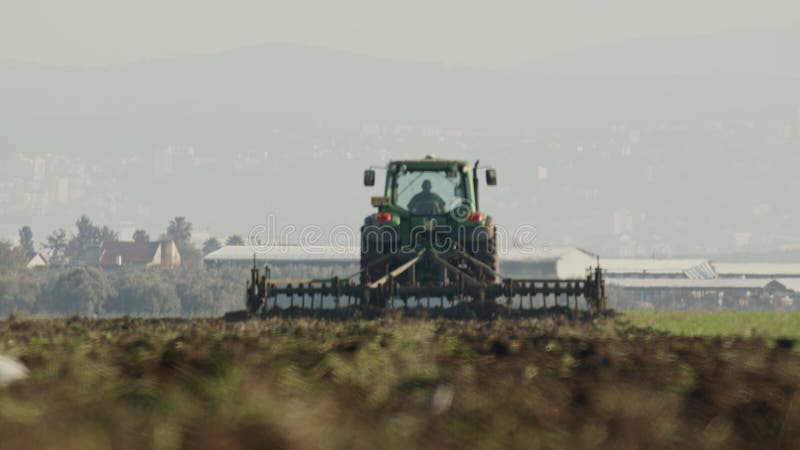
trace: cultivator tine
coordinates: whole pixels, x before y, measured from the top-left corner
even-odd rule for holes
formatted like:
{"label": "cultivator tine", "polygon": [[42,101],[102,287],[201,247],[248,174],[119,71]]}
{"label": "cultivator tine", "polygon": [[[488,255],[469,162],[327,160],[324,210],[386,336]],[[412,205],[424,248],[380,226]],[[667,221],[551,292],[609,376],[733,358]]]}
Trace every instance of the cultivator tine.
{"label": "cultivator tine", "polygon": [[387,272],[385,276],[374,282],[367,284],[370,289],[378,288],[388,281],[391,283],[392,279],[397,277],[413,266],[422,258],[426,251],[426,249],[422,249],[409,261],[390,272],[389,273],[387,265]]}
{"label": "cultivator tine", "polygon": [[493,275],[497,279],[502,279],[502,275],[494,270],[492,267],[469,254],[463,250],[459,248],[454,248],[454,251],[461,257],[472,264],[477,267],[482,271],[486,271]]}
{"label": "cultivator tine", "polygon": [[462,271],[451,264],[438,255],[431,251],[430,255],[433,260],[434,261],[445,268],[451,270],[455,273],[462,272],[464,281],[468,284],[475,287],[480,287],[481,283],[476,279],[468,275],[463,273]]}

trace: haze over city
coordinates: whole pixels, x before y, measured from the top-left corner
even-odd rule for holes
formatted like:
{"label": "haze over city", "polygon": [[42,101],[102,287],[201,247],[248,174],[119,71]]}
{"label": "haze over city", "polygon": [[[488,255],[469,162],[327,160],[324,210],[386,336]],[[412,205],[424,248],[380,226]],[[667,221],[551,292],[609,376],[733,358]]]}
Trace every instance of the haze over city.
{"label": "haze over city", "polygon": [[497,67],[518,65],[548,55],[632,39],[688,36],[754,29],[765,29],[797,23],[800,19],[800,6],[792,0],[746,1],[707,0],[697,1],[644,2],[629,0],[551,2],[540,0],[509,0],[493,3],[471,0],[408,1],[402,2],[351,0],[332,2],[301,0],[291,2],[235,0],[225,2],[178,0],[169,1],[143,0],[135,3],[95,0],[76,0],[72,2],[5,0],[0,3],[0,59],[47,64],[101,64],[134,62],[138,60],[212,52],[271,42],[294,43],[348,50],[373,56]]}
{"label": "haze over city", "polygon": [[795,2],[675,2],[653,5],[630,1],[590,3],[505,2],[501,8],[477,2],[296,2],[278,7],[275,3],[149,2],[131,4],[88,1],[64,3],[3,1],[0,5],[0,197],[0,237],[14,240],[21,225],[31,225],[39,242],[56,227],[70,229],[81,214],[120,231],[122,239],[141,227],[158,236],[172,217],[185,214],[195,225],[195,240],[246,232],[273,213],[281,224],[358,227],[375,193],[360,186],[361,170],[391,159],[434,155],[452,158],[479,159],[498,168],[499,187],[484,190],[482,205],[503,226],[535,225],[541,245],[578,245],[607,256],[631,256],[784,252],[800,249],[799,211],[793,198],[799,187],[794,168],[800,156],[800,61],[796,57],[800,33],[800,9]]}

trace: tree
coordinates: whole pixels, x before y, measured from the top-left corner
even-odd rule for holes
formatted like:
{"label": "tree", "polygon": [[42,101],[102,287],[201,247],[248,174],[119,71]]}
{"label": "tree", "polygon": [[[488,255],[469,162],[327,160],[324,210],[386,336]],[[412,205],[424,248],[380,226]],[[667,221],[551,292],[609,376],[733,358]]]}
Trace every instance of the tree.
{"label": "tree", "polygon": [[104,272],[95,268],[79,267],[64,272],[48,286],[43,294],[42,305],[50,312],[69,314],[102,314],[104,304],[114,293],[113,287]]}
{"label": "tree", "polygon": [[192,229],[192,224],[187,221],[185,217],[175,217],[170,223],[167,229],[167,234],[168,238],[174,240],[176,244],[181,251],[190,244]]}
{"label": "tree", "polygon": [[91,242],[99,242],[101,232],[99,228],[93,224],[91,220],[86,215],[82,215],[75,223],[78,232],[76,236],[80,239]]}
{"label": "tree", "polygon": [[94,225],[86,215],[82,215],[76,222],[77,234],[72,237],[67,246],[66,255],[70,262],[80,262],[89,263],[96,262],[97,257],[99,257],[99,247],[102,240],[104,231]]}
{"label": "tree", "polygon": [[0,269],[11,269],[24,267],[27,261],[24,251],[21,247],[14,247],[9,241],[0,241]]}
{"label": "tree", "polygon": [[118,241],[118,233],[107,226],[103,226],[100,232],[100,240],[101,244],[104,241],[114,242]]}
{"label": "tree", "polygon": [[181,303],[181,312],[186,315],[209,315],[218,316],[227,311],[239,308],[241,301],[241,269],[237,268],[229,269],[215,269],[199,271],[189,271],[180,275],[174,282],[175,288]]}
{"label": "tree", "polygon": [[33,238],[33,234],[32,230],[29,226],[25,225],[19,230],[20,244],[25,254],[28,259],[33,258],[36,254]]}
{"label": "tree", "polygon": [[66,234],[66,232],[63,228],[55,231],[47,237],[47,244],[44,246],[51,251],[50,262],[55,265],[60,265],[64,263],[65,255],[68,245]]}
{"label": "tree", "polygon": [[200,250],[196,248],[191,244],[178,249],[180,253],[181,259],[181,267],[185,268],[200,269],[203,267],[203,256]]}
{"label": "tree", "polygon": [[207,240],[203,243],[202,251],[203,255],[209,254],[221,248],[223,246],[218,239],[212,237]]}
{"label": "tree", "polygon": [[185,217],[175,217],[170,223],[167,229],[166,238],[174,240],[181,256],[181,266],[187,267],[198,268],[202,267],[202,255],[200,251],[191,244],[191,240],[192,224],[187,221]]}
{"label": "tree", "polygon": [[37,301],[42,283],[43,276],[36,271],[20,270],[13,271],[3,270],[0,273],[0,315],[7,315],[14,312],[35,312],[38,308]]}
{"label": "tree", "polygon": [[226,239],[226,245],[231,246],[244,246],[245,242],[243,238],[239,235],[234,234]]}
{"label": "tree", "polygon": [[181,302],[176,293],[175,285],[166,281],[156,273],[143,273],[134,271],[124,273],[116,284],[116,293],[109,298],[104,309],[110,313],[130,314],[177,315],[181,313]]}
{"label": "tree", "polygon": [[[189,275],[177,281],[176,288],[176,292],[180,300],[182,313],[188,315],[216,314],[214,293],[211,285],[214,282],[207,277],[199,277],[195,275]],[[201,272],[193,272],[196,274]]]}
{"label": "tree", "polygon": [[133,234],[132,238],[134,242],[140,243],[141,242],[148,242],[150,241],[150,237],[146,231],[139,229],[141,230],[136,230]]}
{"label": "tree", "polygon": [[93,224],[91,220],[84,214],[76,222],[77,234],[73,235],[69,241],[65,253],[67,259],[72,263],[78,263],[97,264],[100,253],[100,246],[103,241],[109,241],[113,242],[118,240],[118,233],[107,226],[99,227]]}

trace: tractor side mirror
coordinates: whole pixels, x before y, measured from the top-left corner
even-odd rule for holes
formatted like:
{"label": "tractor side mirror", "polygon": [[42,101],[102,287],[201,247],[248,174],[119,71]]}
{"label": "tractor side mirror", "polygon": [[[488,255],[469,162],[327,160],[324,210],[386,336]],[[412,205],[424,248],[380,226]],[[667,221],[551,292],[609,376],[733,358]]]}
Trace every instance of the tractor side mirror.
{"label": "tractor side mirror", "polygon": [[374,186],[375,180],[375,171],[371,169],[369,169],[364,171],[364,179],[363,177],[364,186]]}
{"label": "tractor side mirror", "polygon": [[495,169],[487,169],[486,172],[486,181],[487,185],[493,186],[497,184],[497,177]]}

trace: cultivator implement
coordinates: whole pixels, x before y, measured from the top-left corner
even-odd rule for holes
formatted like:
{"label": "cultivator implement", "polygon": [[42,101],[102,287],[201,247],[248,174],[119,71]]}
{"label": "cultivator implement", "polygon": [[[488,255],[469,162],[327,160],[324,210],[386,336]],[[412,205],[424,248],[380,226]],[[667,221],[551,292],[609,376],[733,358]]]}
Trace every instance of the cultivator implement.
{"label": "cultivator implement", "polygon": [[[412,255],[392,270],[387,270],[383,276],[373,281],[368,279],[363,282],[355,280],[366,268],[348,277],[285,280],[271,279],[269,265],[262,271],[254,264],[247,286],[247,309],[252,314],[260,316],[279,315],[287,311],[311,311],[346,309],[390,310],[399,309],[445,309],[459,307],[479,309],[488,305],[511,311],[539,311],[554,307],[568,308],[575,311],[584,310],[591,314],[601,313],[606,307],[605,286],[601,267],[589,268],[584,279],[536,279],[504,278],[488,267],[477,267],[491,273],[492,277],[475,277],[473,272],[466,271],[463,262],[469,264],[465,257],[458,264],[425,248]],[[440,267],[442,276],[437,281],[416,282],[416,272],[419,266],[431,267],[431,265]],[[383,262],[377,259],[374,264]]]}

